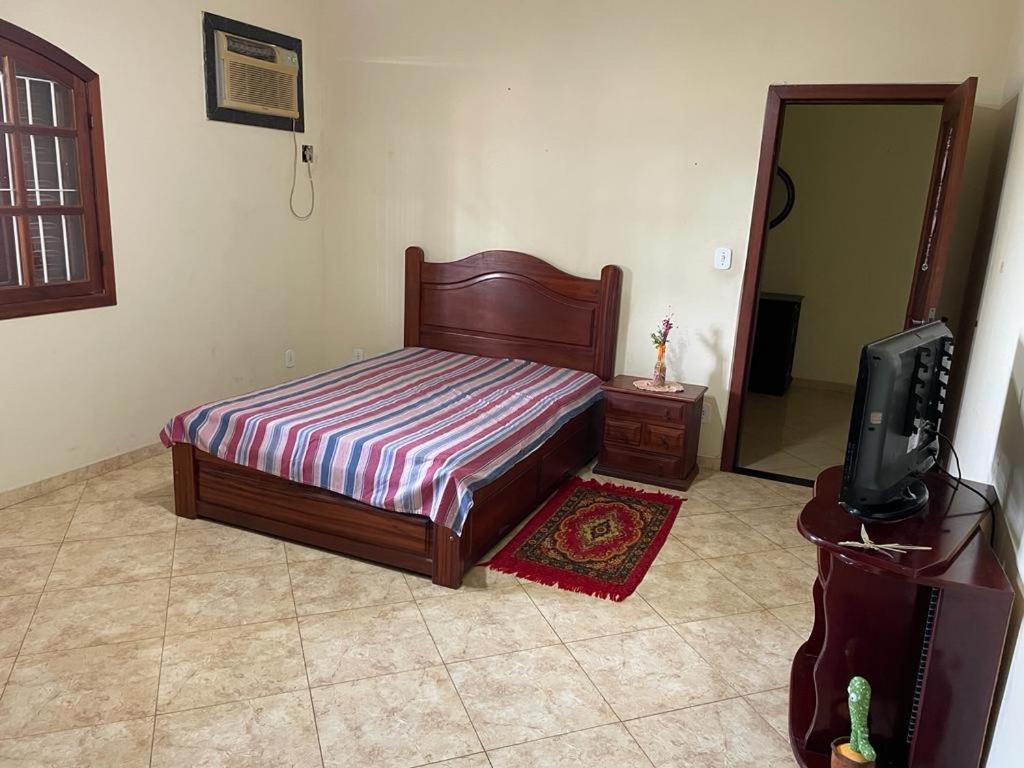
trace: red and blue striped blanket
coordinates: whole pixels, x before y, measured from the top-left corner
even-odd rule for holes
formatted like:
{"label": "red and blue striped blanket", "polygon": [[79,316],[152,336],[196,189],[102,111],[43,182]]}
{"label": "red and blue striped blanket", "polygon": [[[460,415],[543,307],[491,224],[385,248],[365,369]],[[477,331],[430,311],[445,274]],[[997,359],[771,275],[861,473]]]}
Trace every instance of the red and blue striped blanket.
{"label": "red and blue striped blanket", "polygon": [[421,514],[460,533],[473,502],[473,490],[493,480],[537,448],[560,427],[601,397],[600,380],[593,374],[513,359],[497,359],[419,348],[408,348],[263,390],[195,407],[173,418],[159,435],[165,446],[184,441],[222,459],[302,483],[328,489],[376,507],[402,513]]}

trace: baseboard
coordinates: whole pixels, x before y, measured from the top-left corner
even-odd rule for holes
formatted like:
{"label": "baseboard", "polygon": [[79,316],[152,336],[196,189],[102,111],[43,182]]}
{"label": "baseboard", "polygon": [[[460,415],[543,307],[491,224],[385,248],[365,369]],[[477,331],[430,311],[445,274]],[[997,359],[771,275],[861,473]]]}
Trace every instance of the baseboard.
{"label": "baseboard", "polygon": [[117,470],[160,454],[167,450],[161,443],[154,443],[77,469],[20,487],[0,492],[0,509],[73,485],[112,471]]}
{"label": "baseboard", "polygon": [[853,394],[855,387],[851,384],[811,379],[793,378],[791,387],[796,388],[823,391],[840,392],[842,393]]}
{"label": "baseboard", "polygon": [[697,465],[700,470],[718,470],[721,465],[721,457],[712,457],[697,455]]}

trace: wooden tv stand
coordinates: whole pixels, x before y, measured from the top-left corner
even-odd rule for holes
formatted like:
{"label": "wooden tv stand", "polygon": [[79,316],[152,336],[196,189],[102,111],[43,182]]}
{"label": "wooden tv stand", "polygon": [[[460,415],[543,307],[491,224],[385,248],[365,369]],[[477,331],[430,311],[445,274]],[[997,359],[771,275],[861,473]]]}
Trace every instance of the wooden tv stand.
{"label": "wooden tv stand", "polygon": [[[849,733],[846,686],[853,675],[865,676],[873,688],[869,725],[880,768],[971,768],[980,764],[1014,593],[981,528],[989,512],[981,498],[962,487],[956,494],[945,479],[935,473],[924,477],[930,493],[930,505],[913,518],[896,523],[867,523],[872,541],[930,546],[934,549],[903,554],[891,559],[883,554],[837,546],[839,541],[860,539],[860,522],[838,505],[842,468],[833,467],[818,475],[813,497],[799,516],[799,532],[818,546],[818,577],[813,588],[815,617],[811,635],[794,657],[790,688],[790,739],[797,761],[806,768],[828,768],[831,740]],[[970,484],[995,504],[996,497],[990,485]]]}

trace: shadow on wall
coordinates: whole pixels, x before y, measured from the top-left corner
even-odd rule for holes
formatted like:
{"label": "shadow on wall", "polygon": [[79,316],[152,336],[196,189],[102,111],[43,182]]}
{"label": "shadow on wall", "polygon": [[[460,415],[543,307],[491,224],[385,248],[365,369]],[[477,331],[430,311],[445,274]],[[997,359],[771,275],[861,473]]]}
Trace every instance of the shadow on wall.
{"label": "shadow on wall", "polygon": [[956,345],[947,410],[953,414],[952,422],[946,421],[943,426],[947,433],[955,434],[978,316],[992,247],[994,232],[1005,180],[1010,147],[1019,97],[1015,97],[998,109],[976,107],[974,119],[992,133],[990,158],[971,259],[963,278],[966,282],[957,321],[953,329],[956,336]]}
{"label": "shadow on wall", "polygon": [[[708,358],[714,361],[713,367],[708,375],[706,384],[710,393],[725,392],[728,397],[728,384],[726,380],[726,362],[731,356],[730,351],[726,349],[723,342],[721,329],[717,327],[712,327],[709,332],[698,332],[698,339],[705,348]],[[724,412],[722,406],[712,394],[707,394],[704,403],[708,413],[707,423],[716,425],[718,436],[724,434]]]}
{"label": "shadow on wall", "polygon": [[1015,600],[1004,651],[1000,686],[996,693],[991,721],[996,723],[1005,692],[1005,684],[1015,651],[1020,643],[1020,632],[1024,617],[1024,588],[1017,562],[1024,554],[1024,466],[1020,463],[1024,452],[1024,337],[1019,337],[1007,390],[1002,420],[997,442],[992,473],[995,485],[999,489],[1001,502],[996,523],[996,552],[1015,590]]}

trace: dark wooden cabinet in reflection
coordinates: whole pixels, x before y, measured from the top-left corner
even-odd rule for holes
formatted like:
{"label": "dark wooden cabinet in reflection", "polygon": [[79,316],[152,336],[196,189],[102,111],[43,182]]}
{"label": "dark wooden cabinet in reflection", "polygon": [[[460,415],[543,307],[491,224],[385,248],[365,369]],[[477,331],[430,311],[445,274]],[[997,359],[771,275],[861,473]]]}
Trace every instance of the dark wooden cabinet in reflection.
{"label": "dark wooden cabinet in reflection", "polygon": [[[831,740],[849,733],[846,686],[853,675],[866,676],[873,690],[869,725],[881,768],[970,768],[980,763],[1014,593],[981,528],[988,513],[983,500],[963,487],[956,493],[941,475],[925,476],[931,497],[928,507],[911,519],[895,523],[869,523],[866,527],[873,541],[931,546],[932,550],[907,553],[890,560],[885,554],[837,546],[839,541],[860,539],[860,522],[837,504],[842,470],[835,466],[818,476],[813,497],[799,517],[800,532],[818,546],[818,577],[813,589],[815,617],[812,633],[794,658],[790,690],[790,735],[795,755],[805,768],[828,767]],[[995,504],[995,493],[989,485],[970,484]]]}

